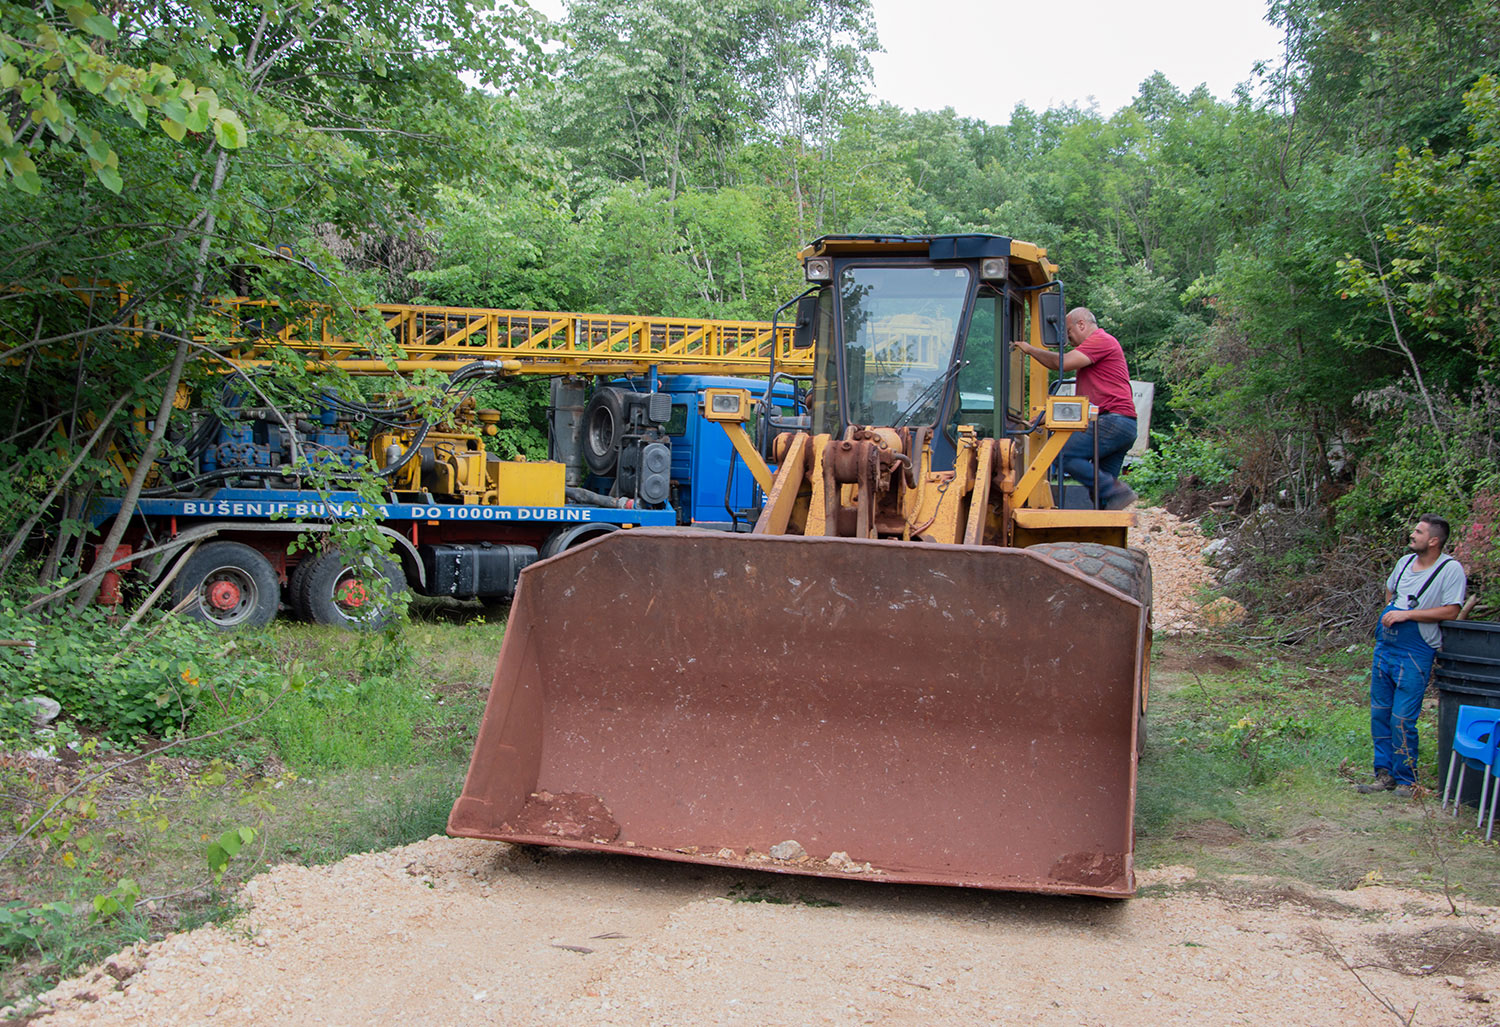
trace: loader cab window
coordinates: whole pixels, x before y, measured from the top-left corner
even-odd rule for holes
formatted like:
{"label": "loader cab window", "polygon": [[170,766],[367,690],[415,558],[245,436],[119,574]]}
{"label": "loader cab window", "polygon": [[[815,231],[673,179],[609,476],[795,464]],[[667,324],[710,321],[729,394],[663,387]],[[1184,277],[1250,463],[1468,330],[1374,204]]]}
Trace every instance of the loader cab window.
{"label": "loader cab window", "polygon": [[[952,365],[970,283],[970,270],[962,267],[869,267],[844,266],[838,278],[844,364],[844,403],[851,424],[897,427],[937,424]],[[825,377],[830,369],[820,364],[819,377]]]}
{"label": "loader cab window", "polygon": [[[1011,430],[1029,421],[1030,417],[1025,390],[1025,373],[1031,362],[1023,354],[1011,351],[1007,342],[1006,357],[1009,362],[1006,413]],[[1011,301],[1009,324],[1009,341],[1025,341],[1029,336],[1029,326],[1027,320],[1028,304],[1018,297],[1013,297]]]}
{"label": "loader cab window", "polygon": [[[1024,301],[1013,296],[1009,300],[999,291],[982,286],[977,297],[963,354],[963,365],[959,373],[959,400],[950,416],[947,433],[956,446],[958,424],[975,425],[981,438],[1001,437],[1006,429],[1006,418],[1018,423],[1026,420],[1021,404],[1019,360],[1010,350],[1010,341],[1026,338],[1026,307]],[[1008,401],[1000,405],[1000,417],[996,416],[995,395],[1005,395]],[[1001,317],[1008,303],[1009,319]]]}
{"label": "loader cab window", "polygon": [[956,447],[956,427],[960,424],[975,425],[981,438],[994,436],[994,397],[998,384],[997,354],[1003,361],[1009,346],[1002,338],[1004,295],[985,285],[979,291],[971,319],[962,357],[963,364],[958,374],[959,398],[948,423],[947,434]]}

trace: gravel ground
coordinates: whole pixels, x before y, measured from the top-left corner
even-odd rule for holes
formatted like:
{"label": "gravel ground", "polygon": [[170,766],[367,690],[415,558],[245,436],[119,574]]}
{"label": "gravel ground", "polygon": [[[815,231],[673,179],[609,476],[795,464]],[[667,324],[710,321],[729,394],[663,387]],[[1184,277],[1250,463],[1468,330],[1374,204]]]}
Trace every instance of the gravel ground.
{"label": "gravel ground", "polygon": [[1496,909],[1468,909],[1455,918],[1440,897],[1373,887],[1332,894],[1291,892],[1263,881],[1204,888],[1185,867],[1142,873],[1143,895],[1128,901],[1059,898],[777,876],[559,850],[528,851],[497,843],[438,838],[316,869],[281,865],[245,886],[246,915],[225,927],[208,927],[122,952],[98,969],[43,996],[39,1024],[63,1025],[313,1024],[746,1025],[1004,1023],[1159,1027],[1166,1024],[1349,1025],[1359,1024],[1494,1025],[1500,1012]]}
{"label": "gravel ground", "polygon": [[1141,508],[1136,510],[1136,524],[1129,533],[1128,544],[1145,550],[1150,557],[1153,575],[1153,629],[1159,634],[1169,636],[1202,634],[1223,625],[1237,622],[1244,614],[1239,604],[1228,598],[1211,599],[1207,593],[1218,586],[1218,573],[1203,560],[1203,550],[1211,540],[1200,532],[1195,521],[1181,519],[1162,508]]}

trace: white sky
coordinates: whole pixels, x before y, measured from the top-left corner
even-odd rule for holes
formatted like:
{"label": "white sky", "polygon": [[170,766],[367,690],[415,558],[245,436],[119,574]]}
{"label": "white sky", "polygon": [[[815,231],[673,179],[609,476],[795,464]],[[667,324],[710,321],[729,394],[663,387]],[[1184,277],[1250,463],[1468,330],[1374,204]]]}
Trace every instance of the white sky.
{"label": "white sky", "polygon": [[[875,97],[910,110],[938,110],[952,106],[959,115],[1003,125],[1018,102],[1037,112],[1059,106],[1097,107],[1106,117],[1131,102],[1143,80],[1159,70],[1184,94],[1203,83],[1215,97],[1227,101],[1236,85],[1250,78],[1255,61],[1276,59],[1281,53],[1281,35],[1264,21],[1267,0],[1066,0],[1051,5],[1021,4],[1008,0],[871,0],[884,53],[873,55]],[[557,20],[565,14],[562,0],[529,0],[532,7]]]}
{"label": "white sky", "polygon": [[1264,21],[1267,0],[1145,0],[1136,4],[1112,0],[1072,0],[1040,5],[986,0],[873,0],[879,38],[886,52],[873,57],[876,97],[909,109],[936,110],[951,106],[959,115],[1004,124],[1018,102],[1036,111],[1073,104],[1086,109],[1092,99],[1106,117],[1132,101],[1142,80],[1159,70],[1184,94],[1204,82],[1215,97],[1226,101],[1259,60],[1274,61],[1281,53],[1281,34]]}

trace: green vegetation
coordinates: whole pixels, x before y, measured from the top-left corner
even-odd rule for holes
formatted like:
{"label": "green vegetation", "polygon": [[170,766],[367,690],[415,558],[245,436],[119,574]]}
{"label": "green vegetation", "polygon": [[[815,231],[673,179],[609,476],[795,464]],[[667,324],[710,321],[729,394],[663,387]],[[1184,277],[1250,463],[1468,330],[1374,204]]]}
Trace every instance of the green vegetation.
{"label": "green vegetation", "polygon": [[[231,293],[278,301],[294,319],[315,302],[333,306],[338,331],[381,347],[386,332],[358,308],[371,300],[762,319],[801,288],[794,251],[825,232],[995,232],[1042,243],[1060,264],[1071,301],[1088,305],[1124,343],[1135,374],[1155,381],[1159,451],[1132,471],[1140,492],[1157,499],[1187,480],[1310,517],[1313,553],[1384,550],[1423,509],[1488,539],[1494,512],[1477,498],[1495,492],[1500,225],[1493,185],[1500,161],[1500,91],[1493,64],[1500,14],[1487,0],[1300,0],[1267,4],[1286,41],[1281,58],[1245,72],[1251,89],[1223,101],[1152,74],[1121,111],[1016,108],[1003,125],[873,103],[869,57],[879,45],[868,0],[573,0],[559,25],[503,3],[358,3],[325,11],[295,4],[203,3],[155,19],[78,2],[0,9],[0,92],[21,122],[0,123],[0,342],[16,356],[0,369],[0,396],[13,417],[0,436],[0,580],[57,591],[37,611],[83,610],[99,585],[98,553],[81,544],[86,502],[103,493],[134,499],[184,451],[170,414],[179,386],[212,405],[233,328],[200,301]],[[1348,632],[1278,586],[1288,568],[1261,562],[1249,568],[1239,598],[1291,639]],[[542,385],[484,394],[505,416],[495,449],[535,457],[545,450]],[[289,404],[343,380],[284,353],[255,379],[267,402]],[[1487,551],[1473,553],[1481,612],[1500,610],[1500,578]],[[432,402],[431,384],[395,374],[384,386]],[[1376,585],[1373,562],[1358,581],[1320,580],[1324,592]],[[131,474],[105,458],[111,444],[137,457]],[[110,285],[125,282],[135,298],[121,309]]]}
{"label": "green vegetation", "polygon": [[[234,916],[233,888],[260,867],[287,860],[319,864],[441,833],[466,768],[504,627],[473,617],[458,625],[404,622],[401,630],[375,636],[289,624],[228,639],[169,617],[158,623],[100,679],[167,681],[178,711],[153,754],[76,721],[38,730],[22,714],[12,717],[7,749],[56,754],[56,759],[13,760],[0,765],[0,790],[6,794],[7,831],[0,833],[0,966],[0,1003],[35,989],[138,939]],[[233,648],[235,660],[192,660],[196,683],[182,681],[169,654]],[[67,628],[32,624],[39,664],[66,636]],[[89,637],[120,629],[100,618]],[[133,735],[129,742],[154,746],[151,736]],[[70,695],[85,710],[87,696]]]}
{"label": "green vegetation", "polygon": [[1180,429],[1164,433],[1153,433],[1151,448],[1130,469],[1130,483],[1147,504],[1157,505],[1181,487],[1213,491],[1229,485],[1235,473],[1230,447],[1207,436]]}
{"label": "green vegetation", "polygon": [[1313,660],[1217,642],[1172,644],[1154,668],[1146,752],[1141,761],[1137,809],[1137,861],[1143,866],[1188,864],[1201,875],[1260,874],[1332,890],[1377,882],[1445,892],[1456,902],[1496,903],[1500,897],[1493,869],[1494,850],[1473,829],[1473,811],[1458,820],[1438,813],[1435,704],[1430,703],[1421,720],[1420,782],[1429,792],[1413,801],[1355,794],[1354,784],[1369,778],[1368,651],[1324,653]]}

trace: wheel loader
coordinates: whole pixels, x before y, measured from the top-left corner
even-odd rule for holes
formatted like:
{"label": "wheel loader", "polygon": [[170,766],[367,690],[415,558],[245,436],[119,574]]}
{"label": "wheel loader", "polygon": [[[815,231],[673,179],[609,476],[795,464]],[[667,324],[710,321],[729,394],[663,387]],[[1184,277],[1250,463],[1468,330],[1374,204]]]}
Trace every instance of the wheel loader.
{"label": "wheel loader", "polygon": [[742,389],[709,390],[703,415],[722,424],[765,492],[750,533],[654,529],[616,531],[524,570],[465,784],[449,818],[449,834],[771,871],[865,880],[1118,897],[1133,894],[1133,813],[1150,652],[1150,569],[1144,553],[1125,547],[1130,512],[1072,508],[1055,460],[1063,444],[1095,415],[1086,398],[1052,394],[1047,371],[1009,345],[1018,338],[1062,351],[1063,291],[1043,248],[1001,236],[824,236],[800,253],[810,289],[797,301],[796,332],[817,354],[801,407],[771,406]]}

